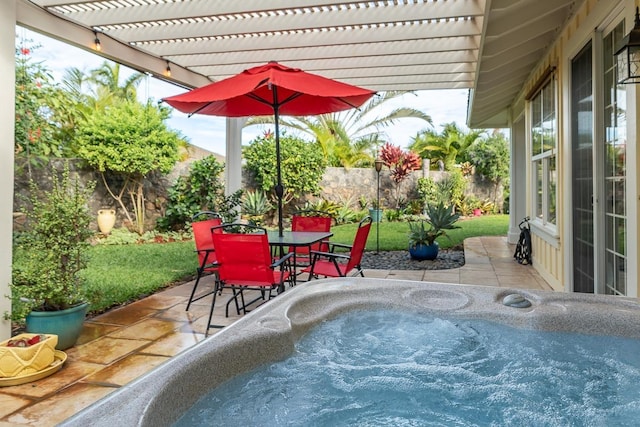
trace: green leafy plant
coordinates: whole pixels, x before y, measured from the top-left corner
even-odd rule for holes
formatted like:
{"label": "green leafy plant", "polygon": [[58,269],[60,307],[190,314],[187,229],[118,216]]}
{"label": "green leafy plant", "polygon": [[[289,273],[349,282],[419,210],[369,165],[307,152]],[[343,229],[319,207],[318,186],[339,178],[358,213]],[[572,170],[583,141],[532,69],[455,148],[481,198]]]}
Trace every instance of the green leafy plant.
{"label": "green leafy plant", "polygon": [[81,187],[78,179],[71,181],[68,163],[64,167],[60,179],[54,169],[52,176],[52,189],[48,191],[40,191],[34,181],[30,183],[32,209],[28,217],[30,229],[22,235],[19,251],[24,255],[14,264],[11,288],[12,310],[11,315],[5,314],[6,318],[21,322],[30,311],[53,311],[66,309],[86,301],[85,284],[79,273],[87,266],[86,253],[90,245],[88,240],[93,234],[89,227],[92,218],[87,203],[93,191],[94,183],[89,183],[85,188]]}
{"label": "green leafy plant", "polygon": [[360,196],[358,200],[358,205],[361,210],[363,210],[367,208],[369,204],[369,203],[368,199],[364,196]]}
{"label": "green leafy plant", "polygon": [[341,224],[350,223],[358,221],[358,213],[354,210],[350,208],[348,204],[344,203],[337,210],[334,217],[337,224]]}
{"label": "green leafy plant", "polygon": [[212,155],[192,163],[188,176],[180,176],[168,192],[168,199],[164,217],[158,219],[157,224],[158,229],[162,231],[175,231],[188,229],[192,216],[201,211],[206,210],[219,213],[227,223],[233,221],[237,215],[237,209],[241,204],[243,191],[239,190],[228,196],[225,193],[224,183],[221,177],[225,166]]}
{"label": "green leafy plant", "polygon": [[485,200],[480,202],[480,206],[479,207],[484,214],[494,214],[496,211],[496,207],[494,203],[488,200]]}
{"label": "green leafy plant", "polygon": [[468,156],[470,160],[476,167],[476,172],[494,184],[494,205],[497,201],[499,188],[502,183],[509,180],[509,161],[510,157],[509,144],[505,136],[499,132],[494,132],[490,137],[476,141],[469,147]]}
{"label": "green leafy plant", "polygon": [[[281,158],[281,174],[285,189],[285,201],[290,201],[307,194],[317,194],[320,190],[319,184],[325,170],[326,162],[321,150],[317,145],[283,133],[280,138]],[[268,132],[252,141],[250,145],[243,148],[243,156],[246,161],[246,168],[252,172],[260,189],[266,192],[272,192],[277,182],[275,139],[274,135]]]}
{"label": "green leafy plant", "polygon": [[[78,126],[77,133],[78,156],[84,160],[101,174],[102,180],[110,195],[118,203],[128,220],[139,234],[143,234],[145,230],[145,207],[144,184],[147,177],[152,173],[169,173],[178,159],[178,147],[180,136],[177,132],[169,130],[164,122],[169,116],[169,109],[155,106],[150,103],[143,105],[135,101],[126,100],[114,103],[103,111],[96,110]],[[115,179],[107,180],[108,176]]]}
{"label": "green leafy plant", "polygon": [[475,209],[479,209],[481,206],[481,201],[477,197],[473,196],[462,196],[456,203],[455,207],[457,212],[464,216],[468,216],[473,214]]}
{"label": "green leafy plant", "polygon": [[399,221],[401,214],[401,210],[397,209],[388,209],[384,211],[384,216],[387,222]]}
{"label": "green leafy plant", "polygon": [[249,191],[244,194],[242,200],[242,213],[248,217],[248,220],[257,225],[260,225],[263,221],[264,215],[273,209],[273,205],[268,199],[264,191],[257,190],[255,191]]}
{"label": "green leafy plant", "polygon": [[449,230],[459,228],[455,223],[459,220],[460,215],[454,212],[453,206],[446,207],[441,201],[438,205],[427,205],[426,211],[427,219],[419,222],[409,222],[409,245],[413,248],[419,245],[433,245],[437,238],[443,236],[447,235],[445,230]]}
{"label": "green leafy plant", "polygon": [[307,201],[301,210],[305,211],[309,210],[326,212],[326,213],[335,218],[337,217],[337,213],[341,208],[341,204],[336,202],[324,199],[320,199],[316,201]]}

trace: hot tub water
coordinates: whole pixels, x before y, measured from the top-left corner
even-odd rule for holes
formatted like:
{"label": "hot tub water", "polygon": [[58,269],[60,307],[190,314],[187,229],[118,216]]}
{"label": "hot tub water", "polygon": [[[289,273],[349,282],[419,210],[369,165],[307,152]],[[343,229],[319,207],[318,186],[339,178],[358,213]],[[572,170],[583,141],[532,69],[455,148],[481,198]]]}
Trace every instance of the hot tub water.
{"label": "hot tub water", "polygon": [[296,352],[287,359],[236,377],[220,386],[197,402],[175,425],[180,426],[209,425],[213,419],[219,425],[283,425],[326,426],[349,425],[370,426],[434,425],[628,425],[640,423],[640,340],[634,339],[518,329],[484,320],[465,320],[414,314],[402,311],[373,310],[350,312],[316,327],[296,344]]}

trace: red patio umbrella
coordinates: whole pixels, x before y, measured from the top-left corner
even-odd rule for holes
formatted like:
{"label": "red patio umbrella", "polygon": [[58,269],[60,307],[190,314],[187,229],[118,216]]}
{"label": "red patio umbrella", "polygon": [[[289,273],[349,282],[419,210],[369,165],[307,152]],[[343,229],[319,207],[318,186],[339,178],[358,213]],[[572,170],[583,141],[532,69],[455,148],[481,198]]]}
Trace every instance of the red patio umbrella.
{"label": "red patio umbrella", "polygon": [[278,224],[280,235],[282,235],[282,199],[284,192],[281,180],[279,129],[279,115],[305,116],[336,112],[358,107],[368,100],[375,92],[310,73],[294,68],[290,68],[276,62],[269,63],[249,69],[229,78],[174,96],[161,99],[180,111],[190,115],[200,114],[229,117],[241,117],[274,114],[275,118],[277,184],[275,190],[278,200]]}

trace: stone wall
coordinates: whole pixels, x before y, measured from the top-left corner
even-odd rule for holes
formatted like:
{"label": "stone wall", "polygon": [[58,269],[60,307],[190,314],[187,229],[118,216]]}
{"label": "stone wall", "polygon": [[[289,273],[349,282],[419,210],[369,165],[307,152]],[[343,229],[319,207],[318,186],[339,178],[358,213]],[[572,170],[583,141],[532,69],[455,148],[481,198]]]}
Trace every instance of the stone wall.
{"label": "stone wall", "polygon": [[[102,209],[115,209],[117,213],[117,219],[115,227],[127,226],[128,222],[121,208],[114,198],[109,194],[100,174],[92,169],[84,168],[81,160],[70,160],[70,178],[74,180],[78,178],[82,186],[92,181],[96,183],[93,196],[89,202],[89,211],[96,214],[96,219],[90,226],[97,231],[97,212]],[[155,219],[163,215],[166,203],[167,190],[175,181],[180,174],[188,172],[188,164],[180,163],[170,174],[163,176],[159,175],[153,176],[151,180],[145,182],[146,210],[146,220],[150,229],[155,225]],[[24,227],[26,219],[25,212],[30,210],[29,193],[29,175],[26,167],[22,165],[16,168],[14,179],[14,230],[20,230]],[[47,191],[51,189],[51,175],[53,170],[62,172],[65,160],[61,159],[51,160],[49,166],[42,168],[31,168],[31,175],[38,188]],[[107,182],[114,185],[112,190],[118,191],[120,187],[116,179],[107,177]],[[129,197],[125,195],[124,198],[128,201]],[[133,217],[132,209],[129,214]]]}
{"label": "stone wall", "polygon": [[[327,168],[320,184],[323,190],[319,197],[338,202],[348,202],[354,208],[358,206],[358,201],[363,198],[370,202],[376,199],[377,187],[377,174],[373,168]],[[163,216],[166,205],[167,191],[179,176],[187,174],[191,163],[201,156],[177,163],[171,174],[163,176],[155,176],[145,184],[146,208],[146,224],[148,229],[153,229],[157,218]],[[82,166],[82,162],[78,160],[71,160],[70,165],[71,178],[79,177],[81,182],[96,181],[94,196],[90,202],[90,211],[96,213],[102,209],[115,209],[117,213],[116,228],[128,225],[126,218],[117,202],[110,196],[99,173]],[[17,231],[24,226],[25,220],[24,212],[28,210],[28,175],[24,165],[16,168],[14,187],[14,227]],[[402,198],[409,200],[419,197],[416,189],[418,178],[430,176],[437,182],[448,173],[437,171],[420,170],[414,172],[401,184],[400,192]],[[388,169],[380,171],[380,202],[383,207],[394,207],[396,200],[396,184],[390,179]],[[59,171],[63,170],[64,160],[52,160],[50,167],[32,169],[33,177],[40,188],[51,189],[51,168]],[[492,183],[484,182],[478,177],[474,178],[468,189],[468,193],[480,198],[493,200],[494,189]],[[248,171],[243,171],[243,184],[245,188],[254,188],[253,180]],[[499,192],[500,207],[502,202],[502,188]],[[91,226],[97,230],[97,220]]]}

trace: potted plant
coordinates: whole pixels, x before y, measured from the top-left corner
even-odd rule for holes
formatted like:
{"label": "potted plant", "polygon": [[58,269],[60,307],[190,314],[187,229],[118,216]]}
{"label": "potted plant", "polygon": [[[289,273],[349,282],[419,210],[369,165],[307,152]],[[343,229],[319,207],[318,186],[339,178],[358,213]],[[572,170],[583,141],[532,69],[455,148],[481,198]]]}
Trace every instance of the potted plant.
{"label": "potted plant", "polygon": [[418,223],[414,222],[409,222],[409,249],[410,255],[413,259],[422,260],[433,260],[437,258],[438,252],[438,244],[436,240],[438,237],[447,235],[445,230],[460,228],[454,224],[459,220],[459,214],[454,213],[453,206],[447,207],[442,201],[436,205],[427,205],[426,208],[427,219]]}
{"label": "potted plant", "polygon": [[28,217],[30,225],[28,229],[20,238],[19,250],[24,251],[25,255],[14,267],[11,288],[12,309],[10,318],[19,323],[25,322],[27,332],[58,335],[58,349],[62,350],[74,345],[81,331],[88,305],[86,297],[84,280],[78,273],[86,267],[86,252],[89,245],[88,239],[94,234],[89,227],[92,219],[87,203],[94,186],[94,182],[81,189],[78,179],[72,182],[69,176],[69,165],[66,163],[60,179],[54,169],[52,175],[52,189],[48,191],[38,191],[37,185],[31,180],[30,187],[30,198],[32,210]]}
{"label": "potted plant", "polygon": [[373,199],[370,201],[369,216],[371,216],[373,222],[380,222],[382,217],[382,214],[383,210],[381,209],[377,199]]}

